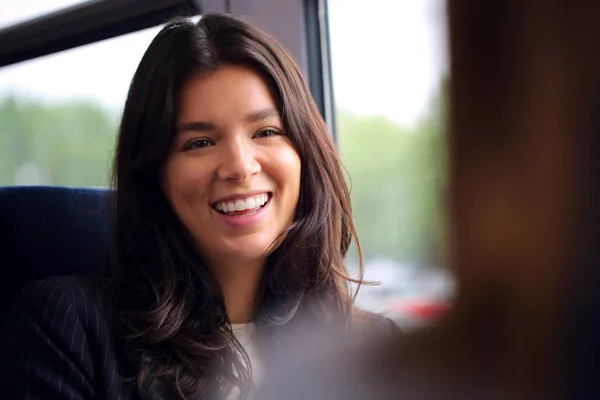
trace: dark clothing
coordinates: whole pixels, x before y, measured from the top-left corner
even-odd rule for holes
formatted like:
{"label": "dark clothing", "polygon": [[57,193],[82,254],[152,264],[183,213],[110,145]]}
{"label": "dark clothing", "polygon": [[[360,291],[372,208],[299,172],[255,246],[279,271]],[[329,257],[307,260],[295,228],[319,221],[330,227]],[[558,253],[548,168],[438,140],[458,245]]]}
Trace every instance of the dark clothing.
{"label": "dark clothing", "polygon": [[4,382],[1,398],[6,399],[82,400],[93,399],[122,400],[131,399],[119,373],[112,331],[107,314],[106,300],[101,291],[99,282],[92,278],[70,277],[59,277],[39,281],[29,284],[17,295],[7,317],[5,335],[2,345],[3,365],[2,378]]}
{"label": "dark clothing", "polygon": [[[3,387],[0,392],[1,399],[30,400],[87,400],[91,399],[114,400],[132,400],[138,398],[134,386],[123,378],[122,371],[134,372],[131,365],[126,362],[114,338],[109,311],[108,296],[103,288],[103,280],[98,278],[66,276],[46,279],[28,284],[16,297],[7,317],[6,334],[2,342],[2,370]],[[378,317],[377,329],[389,332],[394,325],[387,319]]]}

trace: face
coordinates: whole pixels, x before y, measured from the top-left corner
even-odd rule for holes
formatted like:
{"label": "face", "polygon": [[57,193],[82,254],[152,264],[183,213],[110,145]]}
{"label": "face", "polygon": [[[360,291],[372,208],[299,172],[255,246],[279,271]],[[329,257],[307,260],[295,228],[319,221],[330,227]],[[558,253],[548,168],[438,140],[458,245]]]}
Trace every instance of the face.
{"label": "face", "polygon": [[276,103],[266,83],[260,75],[247,68],[238,66],[225,66],[214,72],[194,76],[183,88],[180,98],[175,137],[171,151],[162,171],[162,189],[175,212],[194,238],[199,249],[211,265],[262,260],[274,249],[273,243],[292,224],[299,196],[301,168],[300,158],[287,137]]}

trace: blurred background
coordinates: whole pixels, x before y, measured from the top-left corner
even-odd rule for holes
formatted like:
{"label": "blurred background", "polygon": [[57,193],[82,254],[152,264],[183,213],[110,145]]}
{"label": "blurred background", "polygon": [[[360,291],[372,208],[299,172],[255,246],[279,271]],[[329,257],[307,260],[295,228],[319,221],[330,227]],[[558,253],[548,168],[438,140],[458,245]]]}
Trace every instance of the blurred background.
{"label": "blurred background", "polygon": [[[447,176],[446,143],[446,84],[448,80],[447,31],[445,24],[445,0],[372,0],[368,2],[353,0],[326,0],[334,116],[330,121],[351,185],[354,214],[365,259],[365,280],[382,282],[377,286],[362,286],[357,300],[359,306],[388,315],[406,329],[429,325],[449,309],[454,292],[454,279],[447,267],[445,227]],[[0,185],[48,185],[82,187],[105,187],[109,181],[109,170],[114,147],[116,130],[130,80],[146,48],[159,30],[159,26],[0,68]],[[0,28],[83,3],[79,0],[0,0]],[[357,268],[356,251],[349,256],[349,269]]]}

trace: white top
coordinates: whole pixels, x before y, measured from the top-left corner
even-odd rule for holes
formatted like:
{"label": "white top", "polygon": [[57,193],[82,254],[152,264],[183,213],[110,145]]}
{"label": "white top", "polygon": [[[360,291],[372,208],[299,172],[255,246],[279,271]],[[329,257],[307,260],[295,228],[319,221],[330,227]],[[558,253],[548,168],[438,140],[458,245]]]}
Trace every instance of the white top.
{"label": "white top", "polygon": [[[258,385],[263,372],[263,365],[257,344],[256,329],[254,323],[247,323],[243,324],[232,324],[233,333],[246,352],[250,361],[252,373],[252,378],[255,385]],[[239,393],[237,390],[235,390],[227,396],[227,400],[232,400],[236,399]]]}

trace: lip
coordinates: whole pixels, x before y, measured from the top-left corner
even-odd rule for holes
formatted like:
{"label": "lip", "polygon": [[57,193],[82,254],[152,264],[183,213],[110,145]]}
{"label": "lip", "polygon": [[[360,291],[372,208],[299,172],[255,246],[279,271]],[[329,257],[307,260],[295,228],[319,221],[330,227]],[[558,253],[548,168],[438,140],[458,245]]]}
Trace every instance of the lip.
{"label": "lip", "polygon": [[[250,215],[239,215],[233,216],[221,213],[212,208],[212,210],[221,220],[231,227],[236,228],[245,228],[250,227],[261,221],[266,215],[271,205],[273,196],[269,194],[269,200],[264,206],[254,213]],[[256,192],[256,194],[264,193],[266,192]],[[245,198],[243,197],[236,197],[239,198]]]}
{"label": "lip", "polygon": [[236,194],[223,197],[216,200],[212,202],[213,206],[220,202],[233,201],[240,199],[244,199],[250,197],[251,197],[262,194],[266,194],[271,195],[271,191],[261,190],[256,190],[258,191],[254,191],[240,194]]}

